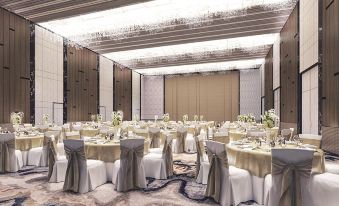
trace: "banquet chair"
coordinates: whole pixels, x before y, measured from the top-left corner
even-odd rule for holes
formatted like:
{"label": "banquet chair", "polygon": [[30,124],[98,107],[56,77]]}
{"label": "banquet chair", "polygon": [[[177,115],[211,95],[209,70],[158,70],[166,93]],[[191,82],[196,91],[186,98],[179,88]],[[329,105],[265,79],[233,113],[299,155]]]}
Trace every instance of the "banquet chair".
{"label": "banquet chair", "polygon": [[147,187],[143,160],[144,150],[144,138],[138,138],[136,139],[125,139],[120,141],[120,148],[121,150],[120,159],[114,162],[112,183],[115,184],[115,189],[119,192],[123,192],[128,191],[134,189],[143,188]]}
{"label": "banquet chair", "polygon": [[160,129],[158,129],[160,128],[150,127],[148,131],[149,132],[148,136],[149,136],[151,142],[150,144],[150,148],[159,148],[160,146]]}
{"label": "banquet chair", "polygon": [[145,138],[145,139],[148,138],[148,134],[149,134],[147,129],[135,129],[134,132],[136,136],[141,136]]}
{"label": "banquet chair", "polygon": [[104,184],[107,182],[106,171],[105,165],[103,161],[97,160],[86,160],[85,154],[84,141],[82,140],[64,140],[64,144],[66,156],[68,161],[67,166],[63,188],[64,191],[71,191],[79,193],[86,193],[93,190],[99,186]]}
{"label": "banquet chair", "polygon": [[197,161],[196,168],[196,180],[198,183],[207,184],[207,183],[209,168],[208,158],[206,153],[205,150],[204,140],[203,136],[200,135],[195,137],[196,146],[197,150],[197,158],[196,163]]}
{"label": "banquet chair", "polygon": [[[54,138],[56,137],[51,133],[51,135],[45,134],[44,142],[45,140],[46,142],[47,161],[48,165],[48,181],[50,181],[53,171],[55,163],[58,161],[63,161],[66,165],[67,167],[67,160],[65,155],[59,155],[55,143],[58,141]],[[66,172],[66,167],[63,168],[65,168],[64,173]]]}
{"label": "banquet chair", "polygon": [[16,172],[22,168],[23,164],[22,154],[20,150],[15,150],[15,134],[11,133],[6,133],[4,134],[0,134],[0,173],[11,172]]}
{"label": "banquet chair", "polygon": [[272,149],[272,175],[267,175],[265,178],[264,192],[265,206],[288,205],[307,206],[310,201],[309,182],[311,175],[314,152],[313,150],[289,149]]}
{"label": "banquet chair", "polygon": [[48,148],[47,142],[48,144],[47,138],[53,136],[56,142],[55,143],[57,146],[57,143],[60,137],[61,132],[59,131],[48,131],[44,133],[44,135],[43,146],[41,147],[31,148],[28,152],[28,159],[27,164],[29,165],[40,166],[44,167],[48,166],[48,156],[47,152],[48,150],[47,146]]}
{"label": "banquet chair", "polygon": [[282,129],[281,131],[281,135],[284,139],[290,141],[288,140],[292,140],[293,134],[291,130],[289,129]]}
{"label": "banquet chair", "polygon": [[321,135],[307,134],[299,134],[300,139],[301,139],[303,144],[307,144],[312,145],[319,149],[321,145],[321,141],[322,137]]}
{"label": "banquet chair", "polygon": [[179,154],[180,153],[184,153],[185,149],[185,141],[187,134],[187,128],[183,127],[178,127],[177,130],[177,134],[176,139],[173,139],[173,153]]}
{"label": "banquet chair", "polygon": [[145,174],[146,177],[151,177],[157,179],[166,179],[171,176],[173,175],[173,164],[172,143],[172,136],[170,135],[166,135],[165,139],[162,153],[158,154],[159,153],[150,153],[144,156],[144,160]]}
{"label": "banquet chair", "polygon": [[6,130],[11,133],[14,133],[15,131],[15,130],[12,123],[8,123],[6,124],[0,124],[0,128],[1,126],[2,130]]}
{"label": "banquet chair", "polygon": [[206,141],[207,151],[209,162],[209,169],[207,185],[205,193],[205,196],[213,198],[217,202],[219,202],[222,206],[237,205],[243,202],[251,200],[253,196],[252,189],[251,175],[248,171],[231,166],[228,165],[227,155],[226,151],[225,144],[217,142],[211,141]]}
{"label": "banquet chair", "polygon": [[228,136],[228,133],[222,132],[216,132],[218,133],[214,133],[213,137],[212,135],[212,140],[218,142],[226,144],[228,144],[230,140]]}
{"label": "banquet chair", "polygon": [[[184,151],[187,153],[195,153],[197,151],[194,137],[196,132],[195,131],[195,126],[193,129],[194,132],[193,133],[189,132],[187,132],[185,139],[185,144],[184,144],[185,146]],[[188,130],[190,129],[189,127]]]}

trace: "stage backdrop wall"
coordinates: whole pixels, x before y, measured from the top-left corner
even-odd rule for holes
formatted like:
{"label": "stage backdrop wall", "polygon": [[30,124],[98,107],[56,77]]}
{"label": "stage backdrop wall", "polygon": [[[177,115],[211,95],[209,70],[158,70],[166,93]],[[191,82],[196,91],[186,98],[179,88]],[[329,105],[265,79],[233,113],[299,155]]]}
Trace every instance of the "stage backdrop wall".
{"label": "stage backdrop wall", "polygon": [[190,120],[192,120],[194,115],[203,115],[205,120],[223,121],[230,120],[228,121],[236,120],[239,113],[239,84],[240,78],[239,71],[231,71],[224,74],[182,76],[168,77],[165,78],[165,112],[170,114],[171,120],[182,120],[183,114],[188,114]]}

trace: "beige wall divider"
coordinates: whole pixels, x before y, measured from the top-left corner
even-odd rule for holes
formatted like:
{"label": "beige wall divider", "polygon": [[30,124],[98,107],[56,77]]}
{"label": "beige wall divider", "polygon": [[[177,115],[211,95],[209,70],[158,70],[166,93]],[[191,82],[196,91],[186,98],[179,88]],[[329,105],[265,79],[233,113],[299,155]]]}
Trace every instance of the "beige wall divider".
{"label": "beige wall divider", "polygon": [[240,79],[239,71],[229,71],[231,72],[207,75],[174,76],[165,77],[165,112],[170,114],[171,120],[182,120],[183,114],[188,114],[190,120],[192,120],[195,114],[204,116],[204,120],[223,121],[229,121],[236,120],[239,113],[239,83]]}

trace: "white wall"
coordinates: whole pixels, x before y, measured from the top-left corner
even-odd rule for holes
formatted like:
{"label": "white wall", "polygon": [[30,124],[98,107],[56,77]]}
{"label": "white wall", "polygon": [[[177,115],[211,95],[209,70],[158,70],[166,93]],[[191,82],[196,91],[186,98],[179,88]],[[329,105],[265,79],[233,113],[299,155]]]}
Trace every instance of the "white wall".
{"label": "white wall", "polygon": [[260,70],[256,69],[254,70],[240,70],[240,114],[245,114],[252,113],[258,120],[260,119],[261,109],[261,93]]}
{"label": "white wall", "polygon": [[279,36],[273,45],[273,88],[272,88],[273,90],[279,87],[280,85],[280,38]]}
{"label": "white wall", "polygon": [[132,116],[133,118],[136,114],[140,120],[140,81],[141,75],[139,73],[132,71]]}
{"label": "white wall", "polygon": [[[54,34],[38,26],[35,26],[35,124],[42,124],[42,114],[49,114],[51,123],[53,120],[53,102],[63,103],[63,39],[57,35]],[[55,104],[54,113],[54,119],[55,123],[59,124],[63,123],[63,104]]]}
{"label": "white wall", "polygon": [[318,67],[315,67],[305,72],[304,71],[311,67],[313,65],[318,62],[318,6],[318,0],[301,0],[300,3],[300,72],[304,72],[302,76],[302,132],[307,133],[318,134],[318,110],[319,106],[318,99]]}
{"label": "white wall", "polygon": [[110,121],[111,119],[111,114],[113,110],[113,61],[110,60],[102,56],[100,56],[99,61],[99,91],[99,96],[100,114],[102,114],[104,122],[105,121]]}
{"label": "white wall", "polygon": [[154,119],[154,116],[158,114],[159,118],[163,115],[164,111],[164,80],[163,76],[141,76],[141,119]]}

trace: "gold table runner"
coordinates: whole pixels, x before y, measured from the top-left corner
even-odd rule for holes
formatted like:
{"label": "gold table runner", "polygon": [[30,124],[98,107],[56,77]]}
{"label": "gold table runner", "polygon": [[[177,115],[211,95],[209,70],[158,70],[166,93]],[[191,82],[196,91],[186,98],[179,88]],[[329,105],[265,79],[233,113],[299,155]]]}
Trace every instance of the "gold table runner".
{"label": "gold table runner", "polygon": [[234,131],[229,131],[229,137],[231,141],[236,141],[244,139],[246,137],[247,133],[242,131],[238,131],[232,130]]}
{"label": "gold table runner", "polygon": [[80,131],[81,135],[81,136],[92,137],[93,137],[99,134],[99,129],[84,129]]}
{"label": "gold table runner", "polygon": [[[103,144],[97,144],[89,142],[85,142],[85,151],[86,157],[87,159],[91,159],[100,160],[106,162],[113,162],[119,159],[120,159],[120,154],[121,152],[120,147],[120,143],[119,143],[111,141],[110,142]],[[144,151],[146,155],[149,151],[149,146],[150,142],[147,140],[145,140]]]}
{"label": "gold table runner", "polygon": [[[257,176],[262,178],[271,173],[271,151],[266,151],[261,149],[251,150],[242,149],[235,145],[228,144],[226,147],[228,156],[229,159],[233,159],[236,167],[247,170],[251,173],[251,175]],[[314,154],[312,166],[312,173],[325,173],[325,165],[324,154],[322,150],[318,149]],[[293,148],[293,146],[288,146],[285,148]],[[278,148],[280,147],[275,147]]]}
{"label": "gold table runner", "polygon": [[43,143],[44,135],[37,135],[35,136],[20,136],[16,137],[16,149],[22,151],[28,151],[33,148],[40,147],[44,144]]}

